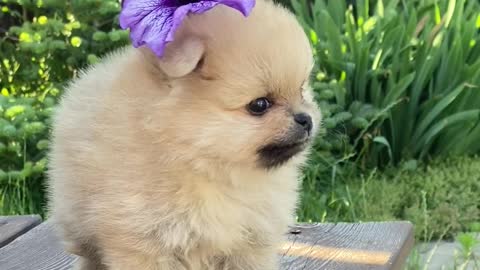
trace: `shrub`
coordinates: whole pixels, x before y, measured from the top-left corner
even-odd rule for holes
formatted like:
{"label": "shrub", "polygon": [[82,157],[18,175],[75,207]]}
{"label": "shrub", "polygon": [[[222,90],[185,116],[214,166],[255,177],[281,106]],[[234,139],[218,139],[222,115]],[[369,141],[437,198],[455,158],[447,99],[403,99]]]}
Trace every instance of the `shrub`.
{"label": "shrub", "polygon": [[46,160],[45,155],[48,146],[49,124],[49,116],[66,83],[88,64],[94,63],[105,54],[112,50],[128,43],[128,33],[118,29],[117,18],[120,7],[118,0],[73,0],[69,1],[51,0],[35,1],[13,0],[0,1],[0,177],[0,215],[10,214],[43,213],[44,195],[43,189]]}
{"label": "shrub", "polygon": [[478,107],[480,103],[480,16],[477,12],[480,8],[479,1],[453,0],[428,1],[424,0],[403,1],[387,0],[368,1],[358,0],[354,6],[347,6],[345,1],[316,0],[312,2],[305,0],[293,0],[292,5],[310,38],[316,54],[317,66],[314,87],[325,116],[324,125],[327,130],[326,138],[318,140],[317,149],[336,153],[338,157],[353,157],[362,168],[372,168],[411,159],[426,160],[430,157],[452,154],[471,154],[480,152],[480,111]]}
{"label": "shrub", "polygon": [[0,96],[0,206],[0,215],[11,214],[43,213],[42,204],[44,196],[43,187],[43,180],[46,163],[45,152],[48,147],[48,127],[50,116],[54,102],[53,98],[47,98],[41,101],[37,98],[9,98]]}
{"label": "shrub", "polygon": [[2,95],[28,95],[43,96],[48,94],[57,95],[67,81],[76,75],[79,70],[89,63],[94,63],[104,54],[128,42],[128,33],[124,31],[119,31],[117,25],[117,15],[120,9],[119,1],[113,0],[79,0],[65,1],[55,0],[35,1],[9,0],[3,2],[0,7],[2,11],[0,20],[2,27],[10,26],[0,32],[0,56],[3,64],[0,70],[0,80]]}

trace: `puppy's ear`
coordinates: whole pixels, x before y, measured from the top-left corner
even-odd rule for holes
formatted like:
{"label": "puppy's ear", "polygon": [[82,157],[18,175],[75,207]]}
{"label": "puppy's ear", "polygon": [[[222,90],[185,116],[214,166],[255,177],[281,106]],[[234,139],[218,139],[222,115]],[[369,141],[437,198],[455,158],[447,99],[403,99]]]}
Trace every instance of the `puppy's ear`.
{"label": "puppy's ear", "polygon": [[200,38],[193,36],[179,38],[169,43],[168,43],[161,58],[156,57],[153,53],[149,52],[148,59],[155,59],[153,64],[157,66],[166,75],[171,78],[177,78],[185,76],[195,70],[202,60],[205,50],[205,46],[203,42]]}

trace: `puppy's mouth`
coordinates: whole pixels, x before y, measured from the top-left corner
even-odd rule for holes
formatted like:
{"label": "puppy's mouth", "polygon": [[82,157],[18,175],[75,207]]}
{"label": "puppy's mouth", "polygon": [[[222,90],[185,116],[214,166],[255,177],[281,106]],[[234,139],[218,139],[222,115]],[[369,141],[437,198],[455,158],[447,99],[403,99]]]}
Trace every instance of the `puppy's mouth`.
{"label": "puppy's mouth", "polygon": [[259,160],[260,165],[265,168],[269,169],[281,166],[293,157],[304,150],[307,146],[310,138],[306,138],[301,140],[293,142],[287,142],[283,143],[281,142],[271,143],[264,146],[258,150]]}

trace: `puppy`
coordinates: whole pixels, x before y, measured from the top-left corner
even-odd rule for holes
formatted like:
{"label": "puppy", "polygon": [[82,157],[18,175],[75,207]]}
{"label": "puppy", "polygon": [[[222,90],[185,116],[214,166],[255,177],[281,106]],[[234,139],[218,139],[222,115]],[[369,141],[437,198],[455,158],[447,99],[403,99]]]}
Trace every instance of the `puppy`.
{"label": "puppy", "polygon": [[312,52],[307,38],[293,15],[286,10],[270,2],[260,0],[249,17],[245,18],[238,12],[226,7],[218,6],[206,13],[188,17],[177,32],[175,40],[167,46],[164,57],[157,59],[149,49],[125,48],[111,55],[84,73],[70,85],[59,106],[54,119],[49,175],[50,215],[67,251],[80,256],[75,269],[154,270],[190,269],[267,270],[278,269],[277,251],[289,224],[293,223],[299,183],[299,167],[303,164],[320,120],[320,113],[314,104],[308,81],[313,62]]}

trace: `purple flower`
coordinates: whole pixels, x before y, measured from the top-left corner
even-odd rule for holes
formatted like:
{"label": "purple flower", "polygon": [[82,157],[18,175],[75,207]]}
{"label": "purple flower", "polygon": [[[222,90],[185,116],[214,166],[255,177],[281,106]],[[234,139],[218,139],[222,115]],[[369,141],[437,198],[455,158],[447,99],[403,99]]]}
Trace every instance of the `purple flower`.
{"label": "purple flower", "polygon": [[188,14],[193,13],[197,14],[206,12],[219,4],[225,5],[240,11],[244,16],[248,16],[255,5],[255,0],[210,0],[202,1],[180,0],[124,0],[122,6],[122,10],[120,14],[120,26],[124,29],[130,28],[130,37],[134,47],[138,47],[146,45],[159,57],[163,56],[164,49],[167,43],[173,41],[175,32],[179,26]]}

